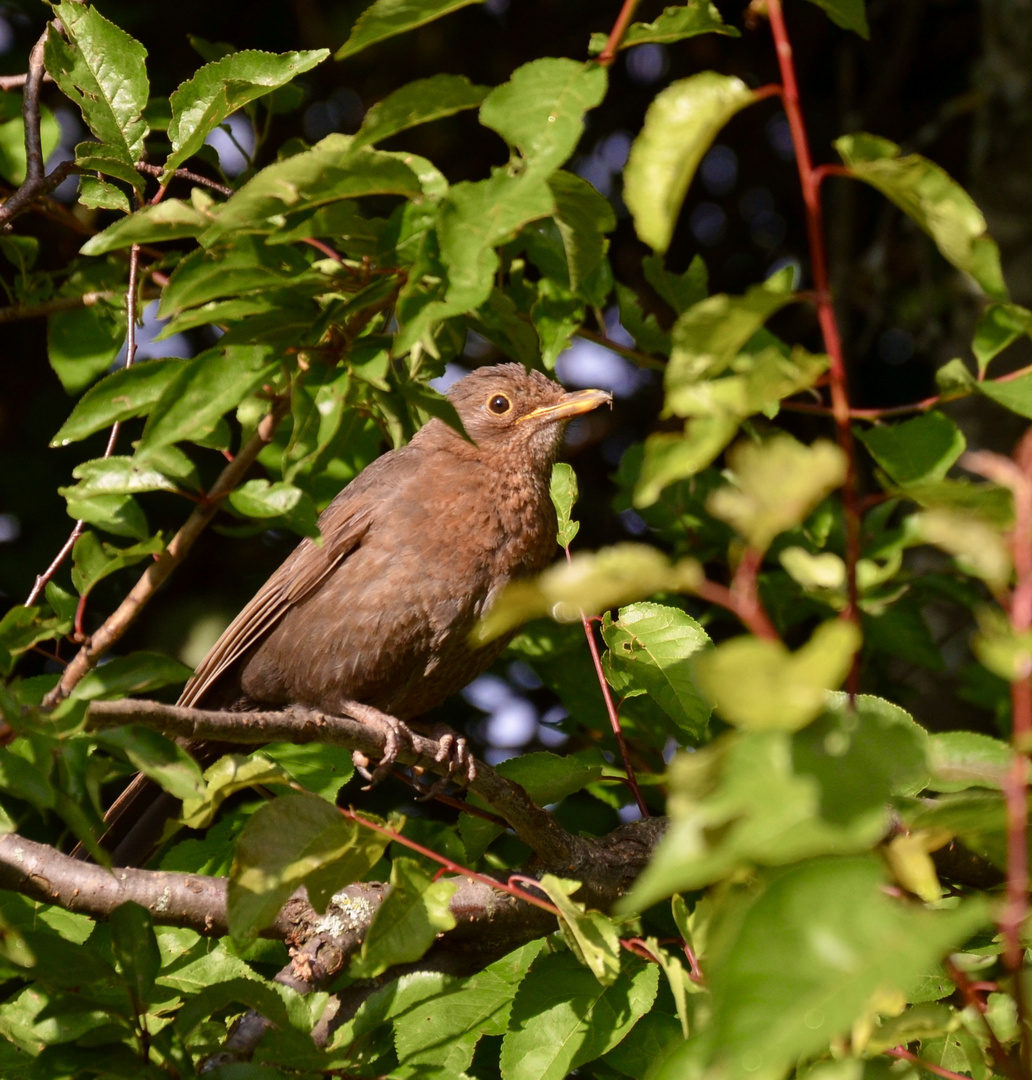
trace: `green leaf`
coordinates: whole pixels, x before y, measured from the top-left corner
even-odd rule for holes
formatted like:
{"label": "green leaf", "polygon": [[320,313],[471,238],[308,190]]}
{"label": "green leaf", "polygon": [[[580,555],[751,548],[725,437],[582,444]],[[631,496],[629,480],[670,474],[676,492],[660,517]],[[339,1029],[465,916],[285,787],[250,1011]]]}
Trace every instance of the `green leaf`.
{"label": "green leaf", "polygon": [[502,1073],[508,1080],[564,1080],[572,1069],[595,1059],[617,1045],[652,1006],[658,987],[658,966],[637,961],[626,962],[618,978],[610,986],[604,986],[567,951],[550,955],[537,962],[517,989],[508,1031],[503,1038],[500,1062]]}
{"label": "green leaf", "polygon": [[580,524],[572,519],[572,508],[578,497],[578,487],[576,474],[571,465],[564,463],[556,463],[552,469],[550,492],[551,498],[556,510],[558,521],[557,542],[561,548],[567,549],[579,530]]}
{"label": "green leaf", "polygon": [[143,907],[133,901],[119,905],[111,914],[109,922],[111,929],[113,954],[122,976],[127,981],[134,1004],[141,1006],[149,1000],[155,981],[161,967],[161,958],[150,915]]}
{"label": "green leaf", "polygon": [[976,327],[972,344],[972,348],[978,364],[979,373],[983,374],[992,359],[1020,337],[1032,334],[1032,311],[1015,304],[990,304],[983,313]]}
{"label": "green leaf", "polygon": [[81,700],[113,699],[131,695],[147,693],[162,686],[182,684],[191,676],[192,669],[172,658],[158,653],[136,652],[127,656],[112,658],[83,677],[74,690],[74,696]]}
{"label": "green leaf", "polygon": [[123,301],[102,301],[72,310],[57,312],[47,319],[47,348],[49,361],[67,393],[78,393],[113,366],[126,339],[126,318]]}
{"label": "green leaf", "polygon": [[478,1040],[485,1035],[500,1037],[506,1032],[514,996],[529,967],[542,950],[543,942],[535,941],[523,946],[468,978],[456,979],[429,972],[413,972],[397,985],[391,1008],[395,1048],[402,1070],[412,1070],[437,1068],[449,1077],[457,1077],[469,1066]]}
{"label": "green leaf", "polygon": [[559,911],[560,930],[567,945],[578,959],[591,971],[603,986],[612,985],[620,974],[620,954],[619,933],[613,921],[600,912],[587,910],[585,905],[571,900],[572,895],[582,887],[580,882],[558,878],[551,874],[544,874],[538,885]]}
{"label": "green leaf", "polygon": [[394,346],[396,353],[410,349],[423,335],[432,322],[478,309],[490,296],[500,262],[495,247],[509,239],[529,222],[553,214],[555,207],[550,187],[537,176],[514,177],[499,169],[487,180],[454,184],[440,206],[437,230],[441,262],[447,270],[447,289],[444,299],[432,299],[413,315],[399,309],[399,321],[403,324]]}
{"label": "green leaf", "polygon": [[474,632],[474,639],[483,643],[510,631],[523,622],[547,614],[559,622],[578,622],[584,614],[599,613],[611,607],[630,602],[664,589],[688,590],[700,580],[701,570],[692,559],[673,564],[657,549],[646,545],[623,543],[592,553],[577,553],[570,562],[557,563],[533,580],[510,582],[493,604]]}
{"label": "green leaf", "polygon": [[959,269],[969,274],[991,299],[1007,301],[1007,294],[1000,268],[998,247],[988,235],[985,219],[969,195],[940,167],[917,153],[900,157],[900,147],[890,141],[867,134],[842,136],[834,144],[851,174],[882,192],[930,236],[944,257]]}
{"label": "green leaf", "polygon": [[419,27],[480,0],[375,0],[358,18],[347,40],[335,54],[334,59],[341,60],[356,54],[370,45]]}
{"label": "green leaf", "polygon": [[679,391],[692,388],[699,379],[711,378],[724,372],[769,318],[789,304],[796,302],[797,296],[788,289],[791,279],[788,275],[776,274],[760,285],[751,287],[743,296],[716,294],[697,302],[680,316],[671,331],[672,346],[671,361],[665,372],[664,379],[668,395],[667,407],[677,413],[676,396]]}
{"label": "green leaf", "polygon": [[575,149],[584,129],[584,114],[602,101],[607,87],[607,70],[599,65],[560,58],[542,58],[523,65],[514,72],[509,81],[490,92],[480,109],[480,122],[498,133],[523,157],[522,166],[527,174],[551,173],[568,159]]}
{"label": "green leaf", "polygon": [[100,458],[81,463],[73,469],[73,476],[80,482],[73,487],[58,488],[59,493],[68,498],[82,499],[94,496],[120,495],[162,490],[176,492],[178,486],[160,470],[146,463],[139,463],[133,458],[116,455],[108,458]]}
{"label": "green leaf", "polygon": [[73,489],[63,489],[68,516],[75,520],[81,520],[113,535],[143,540],[151,534],[144,512],[132,495],[98,494],[85,497],[76,496]]}
{"label": "green leaf", "polygon": [[[932,969],[942,955],[961,946],[989,918],[984,902],[970,901],[955,911],[927,911],[900,903],[885,894],[883,871],[877,857],[817,860],[771,876],[765,888],[738,891],[723,901],[707,962],[707,979],[712,991],[712,1019],[706,1043],[713,1070],[732,1075],[780,1076],[798,1059],[825,1051],[829,1041],[866,1014],[874,994],[892,989],[904,992]],[[678,1054],[657,1075],[668,1080],[680,1075]]]}
{"label": "green leaf", "polygon": [[176,359],[156,359],[141,362],[114,372],[89,389],[76,403],[70,415],[49,443],[53,447],[64,446],[82,439],[119,421],[147,413],[167,387],[185,361]]}
{"label": "green leaf", "polygon": [[857,432],[858,437],[871,453],[875,460],[895,483],[903,485],[944,479],[947,473],[966,448],[966,439],[951,418],[938,411],[933,411],[898,424],[886,424]]}
{"label": "green leaf", "polygon": [[1005,743],[984,734],[968,731],[932,733],[929,739],[930,760],[932,775],[929,788],[936,791],[954,792],[973,787],[1002,789],[1013,760],[1014,751]]}
{"label": "green leaf", "polygon": [[440,74],[428,78],[416,80],[401,87],[370,108],[352,142],[352,148],[372,145],[407,129],[470,109],[479,107],[489,92],[489,88],[472,84],[466,76]]}
{"label": "green leaf", "polygon": [[844,482],[847,465],[845,455],[837,445],[821,439],[808,448],[785,434],[777,434],[761,445],[741,441],[726,455],[735,484],[717,489],[707,499],[706,506],[711,514],[732,526],[752,549],[763,553],[778,534],[803,522],[819,502]]}
{"label": "green leaf", "polygon": [[211,215],[182,199],[167,199],[153,206],[149,205],[115,222],[99,233],[89,238],[80,249],[81,255],[96,256],[136,244],[152,244],[164,241],[197,237],[211,225]]}
{"label": "green leaf", "polygon": [[93,737],[98,744],[122,753],[136,769],[155,781],[164,789],[179,799],[197,798],[203,793],[204,785],[200,769],[189,753],[176,742],[156,732],[140,727],[122,727],[113,730],[94,733]]}
{"label": "green leaf", "polygon": [[387,841],[360,839],[360,826],[344,818],[332,804],[314,796],[290,794],[266,803],[250,817],[237,842],[236,855],[228,886],[227,917],[231,934],[239,940],[247,939],[273,921],[286,899],[302,884],[308,884],[313,905],[324,909],[332,893],[361,877],[376,861]]}
{"label": "green leaf", "polygon": [[844,29],[854,31],[865,40],[869,40],[870,34],[865,11],[864,0],[810,0],[810,2],[823,9],[836,25]]}
{"label": "green leaf", "polygon": [[77,540],[72,550],[73,563],[71,575],[73,584],[81,596],[85,596],[100,580],[119,570],[161,552],[165,545],[160,535],[148,539],[131,547],[120,549],[99,540],[94,532],[86,531]]}
{"label": "green leaf", "polygon": [[646,507],[656,503],[665,487],[672,483],[693,476],[709,465],[731,441],[739,430],[738,417],[719,413],[689,419],[683,434],[661,432],[650,435],[644,443],[644,455],[633,497],[634,507]]}
{"label": "green leaf", "polygon": [[[65,95],[80,107],[84,120],[97,139],[131,167],[142,158],[147,125],[142,115],[149,93],[145,62],[147,53],[141,44],[105,18],[93,7],[64,0],[53,7],[64,28],[64,37],[50,24],[45,49],[45,63],[48,71]],[[143,179],[136,174],[136,186],[142,189]]]}
{"label": "green leaf", "polygon": [[914,795],[928,784],[927,733],[902,710],[883,700],[865,695],[857,695],[855,711],[849,709],[846,694],[830,695],[828,710],[815,722],[799,732],[770,731],[726,736],[695,753],[678,755],[671,764],[669,806],[672,821],[653,858],[618,911],[640,911],[673,894],[697,889],[759,866],[786,865],[817,856],[865,851],[884,837],[889,822],[891,797]]}
{"label": "green leaf", "polygon": [[[668,45],[704,33],[715,33],[736,37],[740,36],[739,31],[723,22],[716,7],[707,0],[686,0],[685,5],[668,7],[652,23],[632,23],[619,42],[620,50],[647,43]],[[598,32],[591,35],[589,46],[589,55],[597,55],[603,51],[608,39],[608,34]]]}
{"label": "green leaf", "polygon": [[331,801],[335,800],[340,789],[353,775],[354,769],[351,751],[343,747],[315,743],[309,744],[276,743],[263,746],[261,754],[281,766],[296,781],[312,793]]}
{"label": "green leaf", "polygon": [[273,232],[278,228],[284,214],[308,210],[340,200],[372,195],[396,195],[406,198],[420,198],[423,193],[418,177],[409,166],[395,156],[366,148],[350,151],[349,137],[334,134],[326,137],[312,148],[270,165],[260,171],[218,208],[217,217],[199,239],[206,248],[227,237],[238,238],[242,233]]}
{"label": "green leaf", "polygon": [[8,610],[0,620],[0,672],[7,675],[13,670],[15,658],[28,650],[41,641],[49,640],[68,632],[71,627],[70,619],[41,616],[41,608],[16,605]]}
{"label": "green leaf", "polygon": [[631,212],[638,237],[658,252],[665,252],[669,246],[686,193],[697,168],[720,130],[732,116],[755,100],[755,93],[738,77],[703,72],[672,84],[657,95],[647,112],[643,129],[634,141],[624,175],[624,199]]}
{"label": "green leaf", "polygon": [[826,690],[837,688],[846,677],[860,642],[860,632],[853,623],[833,619],[820,625],[805,646],[792,653],[780,642],[743,635],[721,644],[696,658],[694,672],[698,685],[726,721],[746,730],[796,730],[813,720],[824,707]]}
{"label": "green leaf", "polygon": [[201,829],[210,825],[219,806],[227,798],[234,793],[261,785],[290,785],[291,779],[286,770],[260,753],[247,756],[240,754],[226,754],[218,759],[204,771],[205,788],[195,799],[184,801],[181,817],[182,823],[186,828]]}
{"label": "green leaf", "polygon": [[531,318],[537,334],[535,357],[539,354],[541,363],[547,370],[554,370],[557,359],[570,345],[574,333],[584,324],[585,303],[546,277],[538,281],[538,297],[531,308]]}
{"label": "green leaf", "polygon": [[435,881],[413,860],[402,856],[393,861],[391,871],[391,889],[377,910],[363,943],[360,956],[353,959],[350,974],[362,978],[372,978],[394,965],[419,960],[440,932],[455,928],[455,920],[449,909],[449,902],[457,887],[455,883],[443,879]]}
{"label": "green leaf", "polygon": [[128,197],[124,191],[112,184],[92,176],[81,176],[79,183],[79,193],[78,200],[80,204],[91,209],[103,209],[119,211],[125,214],[129,214],[131,209]]}
{"label": "green leaf", "polygon": [[261,346],[231,345],[209,349],[181,366],[151,410],[137,448],[137,460],[143,460],[150,451],[180,441],[201,439],[213,430],[221,417],[279,371],[279,362],[269,362],[270,349]]}
{"label": "green leaf", "polygon": [[588,280],[602,264],[608,244],[604,234],[613,230],[616,225],[616,218],[611,204],[586,181],[570,172],[558,169],[547,180],[555,201],[554,219],[566,256],[570,289],[592,301],[591,296],[584,292]]}
{"label": "green leaf", "polygon": [[706,299],[708,295],[708,271],[705,263],[700,255],[695,254],[687,270],[680,274],[673,273],[664,267],[662,258],[656,255],[646,256],[642,261],[642,267],[647,281],[658,294],[672,309],[679,316],[690,308]]}
{"label": "green leaf", "polygon": [[227,502],[237,512],[247,517],[262,519],[282,517],[293,530],[304,536],[318,537],[317,512],[314,504],[308,495],[292,484],[281,481],[273,483],[264,479],[255,479],[245,483],[229,494]]}
{"label": "green leaf", "polygon": [[914,515],[912,527],[919,538],[943,549],[955,557],[964,571],[983,579],[996,594],[1005,589],[1012,577],[1013,561],[1010,545],[999,529],[973,515],[951,509],[933,509]]}
{"label": "green leaf", "polygon": [[[295,248],[267,245],[259,237],[244,235],[229,244],[191,252],[179,262],[163,292],[158,313],[159,318],[173,318],[186,310],[220,298],[257,298],[259,314],[269,306],[270,298],[285,289],[290,289],[323,292],[332,287],[331,281],[311,268],[310,264]],[[163,337],[170,332],[166,326]]]}
{"label": "green leaf", "polygon": [[[23,120],[20,115],[12,119],[0,123],[0,175],[12,185],[17,186],[24,182],[26,175],[25,131]],[[51,155],[60,143],[61,135],[60,127],[52,111],[44,106],[40,108],[40,132],[42,156],[45,162]]]}
{"label": "green leaf", "polygon": [[173,151],[164,165],[163,181],[167,182],[173,172],[200,149],[208,135],[232,113],[249,103],[292,81],[295,77],[314,67],[329,55],[329,49],[275,54],[253,50],[242,50],[205,65],[174,91],[170,98],[171,114],[167,132]]}
{"label": "green leaf", "polygon": [[977,390],[1015,414],[1032,419],[1032,373],[1010,380],[985,380],[976,384]]}
{"label": "green leaf", "polygon": [[696,687],[691,666],[692,658],[711,645],[709,636],[696,621],[680,609],[648,602],[640,602],[620,609],[618,619],[614,620],[608,612],[603,616],[602,633],[608,649],[602,660],[607,681],[618,694],[625,697],[632,693],[646,693],[678,727],[693,739],[701,740],[706,733],[711,707]]}

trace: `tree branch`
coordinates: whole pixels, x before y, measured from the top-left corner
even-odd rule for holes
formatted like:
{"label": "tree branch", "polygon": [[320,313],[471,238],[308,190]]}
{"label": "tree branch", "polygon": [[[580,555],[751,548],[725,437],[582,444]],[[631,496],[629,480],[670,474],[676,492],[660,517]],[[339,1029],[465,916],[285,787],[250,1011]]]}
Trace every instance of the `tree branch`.
{"label": "tree branch", "polygon": [[50,175],[46,176],[42,150],[39,95],[45,74],[43,56],[50,24],[38,40],[30,53],[28,71],[24,79],[23,113],[25,132],[26,166],[26,178],[22,184],[0,207],[0,231],[9,228],[9,222],[28,208],[34,200],[53,191],[69,175],[78,169],[74,161],[61,162]]}
{"label": "tree branch", "polygon": [[[382,757],[386,737],[381,728],[362,721],[364,716],[370,717],[378,711],[360,706],[352,707],[353,716],[335,716],[301,708],[262,712],[213,711],[130,699],[91,703],[86,724],[95,730],[135,723],[181,739],[209,740],[252,745],[280,741],[302,744],[317,742],[341,746],[374,757]],[[521,786],[497,773],[486,764],[477,760],[477,775],[468,788],[491,806],[510,824],[517,836],[535,852],[544,866],[558,867],[590,863],[595,856],[595,844],[565,831],[547,811],[537,806]],[[429,765],[441,749],[438,741],[412,732],[411,744],[402,743],[398,755],[399,763]],[[433,764],[434,770],[446,775],[447,761]]]}

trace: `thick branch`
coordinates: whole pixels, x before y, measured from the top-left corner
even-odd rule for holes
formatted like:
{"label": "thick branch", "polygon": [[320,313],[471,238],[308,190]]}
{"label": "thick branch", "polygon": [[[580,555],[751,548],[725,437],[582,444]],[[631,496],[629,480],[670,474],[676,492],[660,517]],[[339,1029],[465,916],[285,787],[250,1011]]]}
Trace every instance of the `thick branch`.
{"label": "thick branch", "polygon": [[62,162],[48,177],[45,173],[42,149],[39,96],[45,73],[43,55],[49,29],[49,25],[32,49],[29,59],[29,66],[24,83],[23,114],[25,133],[26,165],[26,178],[17,191],[0,206],[0,228],[6,228],[11,220],[27,209],[36,198],[50,193],[69,175],[78,168],[74,161]]}
{"label": "thick branch", "polygon": [[[251,745],[279,741],[301,744],[315,742],[343,746],[375,758],[383,755],[385,738],[381,729],[363,722],[363,707],[353,707],[354,717],[339,717],[301,708],[264,712],[218,712],[129,699],[109,702],[94,702],[89,709],[88,724],[95,729],[138,723],[177,738],[230,742]],[[565,867],[590,860],[589,842],[564,831],[549,813],[536,805],[522,788],[478,760],[476,777],[468,788],[490,805],[510,824],[521,840],[533,849],[542,863],[551,867]],[[411,744],[402,744],[398,756],[399,763],[429,765],[441,747],[437,741],[412,732]],[[443,774],[447,773],[447,761],[434,766]]]}

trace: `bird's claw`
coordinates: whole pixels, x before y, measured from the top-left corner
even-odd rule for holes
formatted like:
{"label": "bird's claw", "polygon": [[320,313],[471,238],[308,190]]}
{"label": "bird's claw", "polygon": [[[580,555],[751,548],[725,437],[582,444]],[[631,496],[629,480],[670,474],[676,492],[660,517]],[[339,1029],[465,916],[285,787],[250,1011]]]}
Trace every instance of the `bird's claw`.
{"label": "bird's claw", "polygon": [[470,752],[465,738],[457,735],[448,729],[439,738],[439,747],[433,758],[434,764],[447,763],[448,771],[417,797],[417,801],[429,801],[441,795],[450,783],[454,782],[464,788],[476,779],[476,760]]}
{"label": "bird's claw", "polygon": [[[422,759],[426,764],[415,763],[414,770],[417,776],[442,764],[447,764],[447,774],[436,779],[432,785],[418,796],[418,801],[427,801],[437,797],[453,782],[465,787],[476,779],[476,762],[468,747],[466,740],[445,727],[442,731],[434,733],[438,736],[437,750]],[[384,733],[384,746],[380,761],[374,767],[368,756],[361,751],[354,751],[352,757],[357,772],[367,783],[362,790],[368,790],[380,783],[395,765],[403,740],[413,747],[412,731],[402,722],[382,713],[374,717],[362,717],[372,723]]]}

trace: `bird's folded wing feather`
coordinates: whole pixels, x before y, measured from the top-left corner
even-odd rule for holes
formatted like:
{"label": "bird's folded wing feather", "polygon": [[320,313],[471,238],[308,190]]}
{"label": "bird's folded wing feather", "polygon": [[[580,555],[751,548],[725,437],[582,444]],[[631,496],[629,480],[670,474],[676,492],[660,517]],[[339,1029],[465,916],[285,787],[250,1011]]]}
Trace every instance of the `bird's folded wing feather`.
{"label": "bird's folded wing feather", "polygon": [[201,702],[206,692],[224,672],[262,638],[288,610],[300,602],[314,590],[358,547],[372,520],[372,508],[367,504],[363,507],[355,507],[350,499],[336,506],[329,507],[320,522],[324,543],[319,547],[310,539],[304,540],[274,573],[228,627],[200,664],[184,689],[179,701],[181,706],[195,706]]}

